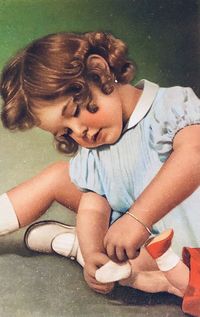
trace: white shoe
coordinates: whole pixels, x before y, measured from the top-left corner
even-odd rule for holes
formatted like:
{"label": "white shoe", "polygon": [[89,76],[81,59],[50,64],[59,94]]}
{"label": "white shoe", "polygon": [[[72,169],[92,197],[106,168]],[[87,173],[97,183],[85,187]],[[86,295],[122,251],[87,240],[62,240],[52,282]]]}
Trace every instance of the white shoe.
{"label": "white shoe", "polygon": [[[26,231],[24,236],[24,240],[26,247],[30,250],[43,253],[56,253],[77,261],[83,268],[84,262],[80,249],[76,233],[76,228],[56,221],[46,221],[34,222]],[[96,271],[95,276],[96,280],[102,283],[114,282],[119,280],[124,279],[129,277],[131,273],[131,267],[129,262],[118,264],[110,260],[104,265]]]}
{"label": "white shoe", "polygon": [[70,226],[56,221],[41,221],[33,224],[26,231],[24,236],[24,240],[26,247],[30,250],[43,253],[57,253],[66,257],[68,257],[74,260],[76,259],[82,266],[83,260],[81,253],[80,255],[80,250],[76,233],[76,230],[74,226]]}
{"label": "white shoe", "polygon": [[57,235],[52,241],[52,249],[57,253],[63,256],[68,257],[72,260],[75,260],[83,267],[85,263],[80,249],[78,239],[76,233],[77,232],[73,233],[62,233]]}

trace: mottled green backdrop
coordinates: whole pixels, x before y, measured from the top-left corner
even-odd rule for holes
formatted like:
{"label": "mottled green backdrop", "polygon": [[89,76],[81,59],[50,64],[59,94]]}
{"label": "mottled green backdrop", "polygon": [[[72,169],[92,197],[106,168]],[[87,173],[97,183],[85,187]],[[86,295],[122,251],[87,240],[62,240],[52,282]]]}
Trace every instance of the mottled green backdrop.
{"label": "mottled green backdrop", "polygon": [[110,31],[123,39],[128,43],[130,50],[130,55],[136,60],[139,69],[138,74],[138,78],[145,77],[159,82],[163,85],[172,85],[177,84],[194,86],[197,91],[197,80],[199,79],[200,49],[200,23],[199,19],[200,1],[196,0],[0,0],[0,38],[1,42],[0,59],[0,66],[2,66],[9,56],[32,40],[46,34],[61,31],[76,31],[81,32],[93,30],[103,30]]}

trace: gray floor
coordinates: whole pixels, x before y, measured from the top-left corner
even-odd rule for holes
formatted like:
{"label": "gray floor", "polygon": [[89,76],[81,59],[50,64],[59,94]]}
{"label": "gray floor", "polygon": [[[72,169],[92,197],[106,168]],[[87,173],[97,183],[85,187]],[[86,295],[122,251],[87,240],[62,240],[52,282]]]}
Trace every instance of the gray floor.
{"label": "gray floor", "polygon": [[[77,263],[59,256],[43,255],[30,252],[24,246],[23,241],[23,237],[25,229],[21,229],[20,231],[0,238],[0,317],[64,317],[95,316],[99,317],[120,316],[129,317],[148,316],[177,317],[185,316],[181,311],[180,304],[180,300],[174,296],[165,294],[154,295],[141,292],[128,288],[124,288],[117,286],[111,294],[107,296],[96,294],[88,288],[84,281],[81,268]],[[53,149],[51,137],[44,133],[37,130],[24,133],[11,133],[0,127],[0,145],[1,149],[0,160],[0,191],[3,192],[33,175],[51,162],[57,160],[65,158]],[[73,213],[56,204],[54,204],[43,217],[43,219],[53,219],[73,224],[76,222]]]}

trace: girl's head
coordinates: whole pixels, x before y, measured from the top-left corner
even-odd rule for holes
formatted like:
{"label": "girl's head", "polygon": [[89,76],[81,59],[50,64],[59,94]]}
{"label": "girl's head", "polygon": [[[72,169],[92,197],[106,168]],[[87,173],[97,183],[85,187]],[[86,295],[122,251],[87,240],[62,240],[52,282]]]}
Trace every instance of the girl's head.
{"label": "girl's head", "polygon": [[[91,121],[91,125],[90,134],[91,140],[96,140],[97,134],[100,141],[99,132],[100,126],[93,122],[98,113],[98,106],[94,99],[101,98],[101,102],[105,102],[103,97],[113,95],[115,81],[122,84],[129,83],[133,78],[135,68],[131,62],[127,60],[126,54],[127,50],[126,46],[121,40],[114,38],[111,34],[107,34],[100,32],[92,32],[83,34],[65,33],[59,33],[46,36],[33,42],[13,58],[3,70],[1,81],[1,94],[4,102],[1,116],[4,126],[12,130],[18,129],[22,130],[30,128],[34,126],[39,126],[53,133],[56,139],[58,148],[67,153],[75,153],[79,144],[87,147],[88,143],[82,143],[79,138],[73,135],[73,130],[67,124],[67,132],[64,126],[60,127],[61,121],[57,122],[57,129],[53,129],[54,123],[57,118],[59,110],[64,123],[69,121],[69,117],[77,118],[80,112],[88,116]],[[87,135],[87,127],[82,124],[81,128],[83,134]],[[109,113],[105,111],[100,115],[109,117]],[[100,139],[104,140],[102,134]]]}

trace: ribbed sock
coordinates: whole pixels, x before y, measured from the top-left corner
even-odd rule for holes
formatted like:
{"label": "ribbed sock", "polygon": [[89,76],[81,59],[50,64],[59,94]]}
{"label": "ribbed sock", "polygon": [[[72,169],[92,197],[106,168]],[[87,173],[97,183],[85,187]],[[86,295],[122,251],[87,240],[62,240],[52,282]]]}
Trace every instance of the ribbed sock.
{"label": "ribbed sock", "polygon": [[171,247],[165,252],[165,253],[156,259],[155,259],[158,266],[160,270],[164,272],[172,269],[179,263],[180,259],[180,257],[175,253]]}
{"label": "ribbed sock", "polygon": [[4,235],[8,233],[12,232],[18,229],[19,229],[19,223],[13,206],[7,194],[5,193],[1,195],[0,196],[0,235]]}

